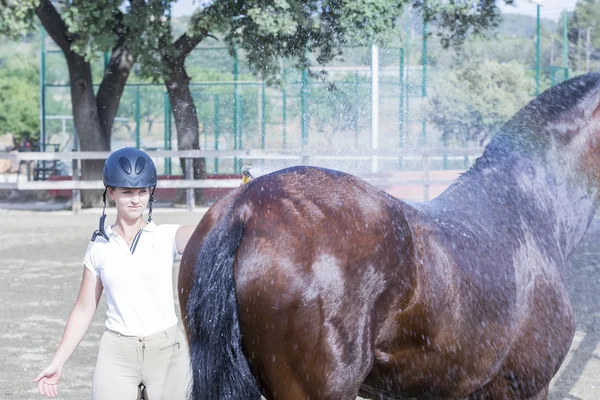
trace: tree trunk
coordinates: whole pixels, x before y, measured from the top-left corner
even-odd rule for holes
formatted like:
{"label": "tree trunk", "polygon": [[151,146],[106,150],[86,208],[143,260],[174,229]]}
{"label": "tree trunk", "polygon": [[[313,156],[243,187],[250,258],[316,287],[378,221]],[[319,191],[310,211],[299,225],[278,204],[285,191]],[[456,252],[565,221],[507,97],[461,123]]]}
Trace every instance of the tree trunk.
{"label": "tree trunk", "polygon": [[110,138],[122,95],[130,72],[134,64],[134,59],[131,53],[124,46],[123,41],[120,41],[112,50],[110,60],[107,66],[96,96],[96,100],[102,129]]}
{"label": "tree trunk", "polygon": [[[199,149],[199,125],[196,108],[193,99],[189,86],[190,79],[185,70],[184,63],[185,58],[166,61],[169,71],[165,79],[165,83],[171,105],[176,126],[179,150],[195,150]],[[193,177],[196,179],[204,179],[206,175],[206,158],[198,158],[193,160]],[[186,172],[186,159],[180,159],[182,171]],[[199,190],[195,192],[197,201],[202,202],[202,194]]]}
{"label": "tree trunk", "polygon": [[[80,56],[72,52],[66,54],[70,77],[72,110],[74,123],[79,140],[81,151],[110,151],[110,133],[103,130],[99,115],[95,96],[94,96],[90,65]],[[95,180],[102,179],[102,171],[104,160],[82,160],[81,171],[83,180]],[[96,190],[83,190],[82,195],[82,202],[84,207],[90,207],[100,205],[102,201],[102,191]]]}
{"label": "tree trunk", "polygon": [[[112,51],[110,60],[95,98],[95,109],[98,110],[97,117],[102,139],[105,143],[90,143],[90,147],[85,147],[91,151],[111,151],[111,139],[114,122],[119,106],[128,76],[133,66],[134,62],[132,55],[123,46],[121,41]],[[88,160],[82,163],[82,175],[83,179],[90,180],[102,179],[102,171],[105,160]],[[90,190],[82,192],[82,200],[84,208],[102,204],[102,191]],[[74,115],[76,107],[73,105]]]}

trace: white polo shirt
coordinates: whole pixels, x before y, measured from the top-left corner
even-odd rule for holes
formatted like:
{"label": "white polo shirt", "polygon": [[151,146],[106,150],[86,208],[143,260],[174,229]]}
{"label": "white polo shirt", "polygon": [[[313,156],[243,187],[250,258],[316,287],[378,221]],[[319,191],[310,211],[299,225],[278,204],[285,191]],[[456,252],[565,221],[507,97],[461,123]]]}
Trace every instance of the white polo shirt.
{"label": "white polo shirt", "polygon": [[124,335],[139,336],[147,336],[174,326],[178,321],[175,311],[173,293],[173,261],[177,254],[175,235],[180,225],[168,224],[158,226],[151,221],[135,238],[130,249],[125,240],[113,231],[110,226],[105,230],[110,240],[98,236],[94,242],[90,242],[84,258],[84,266],[101,279],[106,295],[108,307],[105,327]]}

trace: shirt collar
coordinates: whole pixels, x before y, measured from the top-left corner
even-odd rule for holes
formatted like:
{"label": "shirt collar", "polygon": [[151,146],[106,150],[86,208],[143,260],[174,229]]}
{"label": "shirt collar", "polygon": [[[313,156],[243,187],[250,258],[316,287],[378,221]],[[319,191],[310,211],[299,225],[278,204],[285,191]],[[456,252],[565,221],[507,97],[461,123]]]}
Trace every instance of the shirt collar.
{"label": "shirt collar", "polygon": [[[157,225],[153,222],[155,221],[151,221],[141,230],[145,231],[150,232],[154,231],[157,227]],[[118,237],[119,235],[112,229],[112,225],[108,225],[106,229],[105,230],[108,236],[111,237]]]}
{"label": "shirt collar", "polygon": [[148,231],[149,232],[154,231],[157,227],[157,225],[153,222],[155,221],[152,221],[148,223],[146,227],[143,228],[144,231]]}
{"label": "shirt collar", "polygon": [[113,237],[113,238],[118,236],[114,231],[112,228],[112,225],[108,225],[105,230],[105,231],[109,237]]}

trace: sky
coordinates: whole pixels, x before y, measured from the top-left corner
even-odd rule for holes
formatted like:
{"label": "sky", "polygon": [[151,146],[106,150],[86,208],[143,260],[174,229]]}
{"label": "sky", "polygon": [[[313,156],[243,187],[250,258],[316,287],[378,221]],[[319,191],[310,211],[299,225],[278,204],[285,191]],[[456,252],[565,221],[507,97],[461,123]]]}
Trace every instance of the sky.
{"label": "sky", "polygon": [[[574,10],[577,0],[541,0],[540,16],[543,18],[553,20],[558,20],[562,11],[566,10],[570,11]],[[533,1],[519,0],[515,0],[515,6],[506,6],[502,0],[497,1],[501,12],[523,14],[535,17],[537,12],[537,6]]]}
{"label": "sky", "polygon": [[198,0],[179,0],[172,3],[171,7],[171,12],[172,16],[177,17],[184,15],[190,15],[195,8],[197,8],[200,3]]}
{"label": "sky", "polygon": [[[541,17],[546,19],[557,20],[563,10],[573,11],[577,0],[539,0],[542,2],[542,6],[540,10]],[[503,0],[498,0],[499,6],[502,12],[506,12],[536,16],[536,12],[537,6],[530,1],[524,0],[515,0],[516,6],[505,6]],[[172,4],[172,15],[174,16],[189,15],[199,4],[208,2],[205,0],[178,0]]]}

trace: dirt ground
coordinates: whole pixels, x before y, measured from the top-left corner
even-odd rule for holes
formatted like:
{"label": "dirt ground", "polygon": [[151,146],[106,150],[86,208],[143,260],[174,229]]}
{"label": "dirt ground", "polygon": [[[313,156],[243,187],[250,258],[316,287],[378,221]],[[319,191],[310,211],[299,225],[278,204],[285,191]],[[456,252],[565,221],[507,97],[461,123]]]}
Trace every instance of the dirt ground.
{"label": "dirt ground", "polygon": [[[82,258],[90,237],[98,222],[99,210],[86,210],[77,217],[66,211],[44,212],[0,210],[0,399],[13,399],[24,400],[41,398],[32,380],[51,358],[60,338],[67,318],[76,296],[82,272]],[[577,331],[570,353],[552,384],[550,399],[600,400],[600,219],[596,218],[582,243],[570,259],[569,284],[577,322]],[[103,299],[88,333],[66,366],[59,387],[59,399],[91,399],[91,380],[99,340],[102,333],[106,307]],[[190,213],[182,210],[158,209],[153,216],[157,223],[197,224],[204,210]]]}

